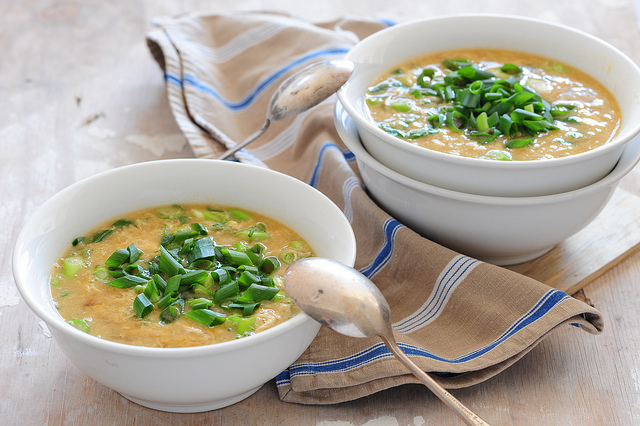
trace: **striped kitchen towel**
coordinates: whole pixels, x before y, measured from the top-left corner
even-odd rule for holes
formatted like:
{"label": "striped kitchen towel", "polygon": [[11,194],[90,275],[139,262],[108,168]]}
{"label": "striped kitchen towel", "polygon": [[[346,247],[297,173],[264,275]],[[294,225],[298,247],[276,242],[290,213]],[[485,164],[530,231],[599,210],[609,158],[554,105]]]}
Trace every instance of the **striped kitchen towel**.
{"label": "striped kitchen towel", "polygon": [[[358,248],[356,267],[376,283],[390,303],[392,322],[400,345],[422,369],[433,374],[444,387],[455,388],[473,385],[496,375],[518,360],[557,327],[572,325],[594,334],[600,333],[604,323],[598,310],[546,285],[510,271],[460,254],[425,239],[380,209],[366,193],[353,156],[342,143],[332,121],[334,97],[306,113],[284,121],[275,121],[259,140],[235,156],[240,161],[274,169],[300,179],[321,190],[342,208],[354,227]],[[256,131],[263,124],[270,95],[287,76],[313,62],[341,57],[362,38],[390,24],[377,20],[345,18],[330,22],[312,23],[278,13],[224,13],[216,14],[195,14],[157,19],[147,38],[149,49],[164,72],[169,102],[176,120],[198,158],[215,158],[227,148]],[[275,379],[282,401],[312,404],[335,403],[354,399],[398,385],[417,382],[377,338],[359,339],[345,337],[323,327],[309,348],[294,364]]]}

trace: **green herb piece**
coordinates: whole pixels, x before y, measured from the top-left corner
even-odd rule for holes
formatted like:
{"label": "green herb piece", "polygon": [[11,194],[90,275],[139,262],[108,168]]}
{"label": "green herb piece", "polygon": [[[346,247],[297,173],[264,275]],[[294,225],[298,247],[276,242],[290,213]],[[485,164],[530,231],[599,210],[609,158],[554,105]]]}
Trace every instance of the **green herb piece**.
{"label": "green herb piece", "polygon": [[77,319],[71,319],[67,321],[68,324],[83,332],[87,333],[91,330],[90,329],[89,325],[87,324],[85,320]]}
{"label": "green herb piece", "polygon": [[93,243],[101,242],[102,241],[114,232],[114,230],[112,229],[107,229],[96,234],[91,238],[90,242]]}
{"label": "green herb piece", "polygon": [[274,287],[269,287],[257,284],[252,284],[241,296],[236,299],[236,303],[250,303],[259,302],[263,301],[270,300],[279,292],[279,289]]}
{"label": "green herb piece", "polygon": [[201,212],[204,219],[208,221],[219,222],[225,222],[228,220],[225,212],[221,210],[218,210],[209,208]]}
{"label": "green herb piece", "polygon": [[202,297],[197,297],[199,298],[191,299],[187,300],[187,304],[191,307],[192,310],[202,309],[206,309],[210,308],[213,304],[213,301],[209,299]]}
{"label": "green herb piece", "polygon": [[261,303],[258,302],[254,303],[231,303],[227,306],[230,308],[238,309],[242,309],[243,311],[243,316],[248,316],[253,315],[257,309],[260,305],[260,304]]}
{"label": "green herb piece", "polygon": [[161,245],[160,250],[161,251],[159,265],[160,270],[167,274],[169,277],[179,274],[184,274],[185,272],[184,268],[173,255],[162,246]]}
{"label": "green herb piece", "polygon": [[239,295],[239,283],[236,281],[232,281],[232,282],[220,288],[214,292],[214,303],[219,304],[223,303],[223,302],[234,298]]}
{"label": "green herb piece", "polygon": [[193,243],[187,257],[189,263],[193,263],[197,260],[215,257],[215,247],[212,239],[207,237],[208,238],[201,238],[193,242]]}
{"label": "green herb piece", "polygon": [[148,278],[145,278],[130,274],[126,274],[106,284],[118,288],[129,288],[137,286],[135,285],[140,285],[145,284],[149,281]]}
{"label": "green herb piece", "polygon": [[244,318],[238,315],[233,314],[235,315],[231,315],[226,319],[230,322],[236,325],[236,332],[238,336],[243,337],[248,335],[253,332],[255,324],[255,317],[248,318]]}
{"label": "green herb piece", "polygon": [[100,266],[95,268],[93,275],[97,278],[101,280],[106,281],[111,277],[107,268]]}
{"label": "green herb piece", "polygon": [[504,64],[501,68],[500,70],[504,73],[508,74],[512,74],[512,75],[521,73],[522,71],[520,68],[515,65],[511,64]]}
{"label": "green herb piece", "polygon": [[157,301],[159,300],[161,295],[159,290],[156,285],[156,280],[152,279],[147,282],[143,293],[151,303],[159,302]]}
{"label": "green herb piece", "polygon": [[182,216],[184,212],[184,208],[179,205],[175,204],[169,207],[165,207],[157,210],[156,213],[160,218],[165,219],[178,219]]}
{"label": "green herb piece", "polygon": [[511,139],[504,145],[508,148],[516,149],[517,148],[522,148],[530,144],[533,140],[533,138],[520,138],[516,139]]}
{"label": "green herb piece", "polygon": [[276,257],[270,256],[264,259],[260,262],[258,267],[260,271],[265,274],[269,275],[273,273],[280,268],[281,264],[279,260]]}
{"label": "green herb piece", "polygon": [[184,302],[182,299],[178,299],[175,301],[165,308],[164,308],[160,314],[160,319],[164,324],[168,324],[176,320],[183,313],[184,309]]}
{"label": "green herb piece", "polygon": [[491,150],[486,153],[479,158],[482,158],[491,160],[504,161],[513,161],[512,155],[507,152],[496,150]]}
{"label": "green herb piece", "polygon": [[140,293],[134,300],[133,305],[133,309],[136,314],[139,318],[143,318],[149,314],[153,309],[153,304],[147,297],[144,293]]}
{"label": "green herb piece", "polygon": [[248,220],[252,218],[249,214],[242,210],[238,209],[229,209],[228,212],[236,221],[241,222],[245,220]]}
{"label": "green herb piece", "polygon": [[130,253],[128,249],[118,249],[110,255],[110,257],[105,261],[105,265],[109,267],[119,267],[124,263],[129,261]]}
{"label": "green herb piece", "polygon": [[227,319],[225,315],[216,312],[208,309],[199,309],[186,312],[184,316],[208,327],[210,327],[221,324],[225,323]]}
{"label": "green herb piece", "polygon": [[79,256],[70,256],[63,259],[63,274],[67,277],[73,277],[83,268],[84,264],[84,259]]}
{"label": "green herb piece", "polygon": [[123,227],[128,226],[133,224],[133,222],[128,220],[122,219],[120,219],[118,220],[112,224],[112,227]]}
{"label": "green herb piece", "polygon": [[228,263],[234,266],[247,265],[253,265],[253,263],[249,257],[246,253],[235,250],[231,250],[226,248],[221,248],[220,250],[222,254]]}

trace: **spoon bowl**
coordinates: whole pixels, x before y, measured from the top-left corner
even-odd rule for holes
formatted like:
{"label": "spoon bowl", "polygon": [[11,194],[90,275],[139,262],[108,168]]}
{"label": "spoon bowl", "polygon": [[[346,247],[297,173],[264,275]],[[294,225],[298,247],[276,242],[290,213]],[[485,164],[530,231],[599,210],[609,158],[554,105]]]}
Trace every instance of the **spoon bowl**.
{"label": "spoon bowl", "polygon": [[312,108],[338,91],[350,77],[354,68],[354,64],[346,60],[328,60],[309,65],[291,76],[283,82],[272,96],[267,109],[267,117],[260,129],[246,139],[223,153],[216,159],[223,160],[228,158],[254,141],[266,131],[272,121],[278,121],[293,117]]}
{"label": "spoon bowl", "polygon": [[300,259],[290,265],[284,275],[284,287],[288,294],[298,307],[315,320],[339,333],[352,337],[364,337],[377,336],[381,338],[391,353],[440,399],[453,409],[462,420],[471,425],[486,425],[487,423],[467,408],[406,356],[397,344],[389,319],[390,309],[388,303],[380,291],[371,280],[356,270],[333,260],[317,257]]}

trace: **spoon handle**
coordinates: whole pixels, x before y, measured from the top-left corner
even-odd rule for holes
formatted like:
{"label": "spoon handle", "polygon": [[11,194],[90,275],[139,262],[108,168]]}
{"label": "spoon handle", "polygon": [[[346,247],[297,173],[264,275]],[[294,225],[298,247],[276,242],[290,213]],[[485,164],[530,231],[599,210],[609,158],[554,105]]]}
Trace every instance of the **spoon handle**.
{"label": "spoon handle", "polygon": [[458,400],[441,386],[430,376],[417,366],[400,348],[394,338],[381,335],[382,340],[390,351],[398,359],[424,384],[441,400],[452,408],[465,423],[472,425],[490,425],[465,406]]}
{"label": "spoon handle", "polygon": [[252,134],[248,138],[232,147],[215,159],[220,160],[224,160],[228,158],[234,154],[241,149],[245,147],[255,140],[260,136],[266,131],[270,124],[270,120],[267,119],[259,130]]}

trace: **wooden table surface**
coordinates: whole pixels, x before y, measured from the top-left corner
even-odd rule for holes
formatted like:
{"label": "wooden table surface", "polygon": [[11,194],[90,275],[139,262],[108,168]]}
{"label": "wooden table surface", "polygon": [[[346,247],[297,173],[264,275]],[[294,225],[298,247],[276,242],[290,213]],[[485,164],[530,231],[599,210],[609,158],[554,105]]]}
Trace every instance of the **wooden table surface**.
{"label": "wooden table surface", "polygon": [[[632,0],[585,0],[574,2],[553,0],[519,1],[508,0],[462,1],[410,0],[395,2],[380,0],[327,0],[312,2],[293,0],[182,0],[59,0],[0,1],[0,295],[0,425],[176,424],[395,425],[458,425],[460,421],[424,387],[411,385],[392,389],[360,400],[332,406],[304,406],[279,402],[274,382],[267,383],[259,392],[237,404],[220,410],[196,414],[171,414],[140,407],[79,372],[62,354],[45,327],[20,298],[14,284],[11,268],[12,247],[23,222],[41,203],[70,184],[98,172],[141,161],[194,156],[175,123],[167,103],[162,74],[146,48],[145,36],[155,16],[171,16],[190,11],[255,10],[285,10],[308,20],[323,21],[346,15],[392,19],[397,22],[455,12],[500,12],[534,17],[573,26],[606,40],[640,63],[638,16]],[[606,331],[597,337],[569,327],[554,333],[508,370],[479,385],[453,392],[461,401],[494,425],[640,425],[640,254],[632,255],[584,288],[584,295],[605,315]],[[640,169],[636,169],[621,182],[621,188],[640,197]]]}

